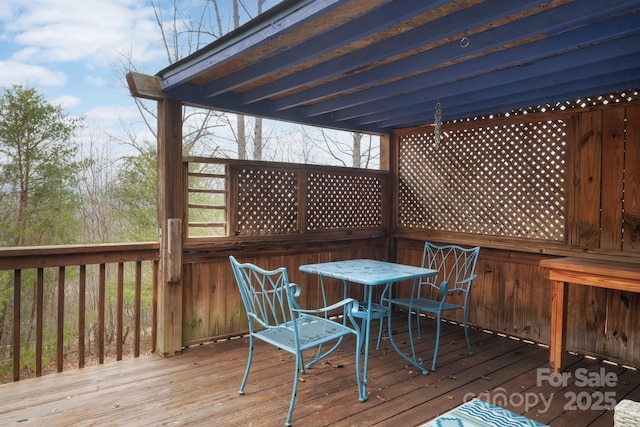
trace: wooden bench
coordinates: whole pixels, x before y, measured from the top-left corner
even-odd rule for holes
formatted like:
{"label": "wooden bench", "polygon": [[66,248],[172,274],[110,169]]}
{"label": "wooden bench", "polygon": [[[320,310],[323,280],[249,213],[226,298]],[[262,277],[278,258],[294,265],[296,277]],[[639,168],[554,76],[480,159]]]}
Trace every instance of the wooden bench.
{"label": "wooden bench", "polygon": [[551,281],[552,291],[550,344],[550,368],[557,373],[565,368],[566,342],[567,305],[568,285],[570,283],[634,292],[640,292],[640,264],[571,257],[542,260],[540,266],[546,268],[546,277]]}

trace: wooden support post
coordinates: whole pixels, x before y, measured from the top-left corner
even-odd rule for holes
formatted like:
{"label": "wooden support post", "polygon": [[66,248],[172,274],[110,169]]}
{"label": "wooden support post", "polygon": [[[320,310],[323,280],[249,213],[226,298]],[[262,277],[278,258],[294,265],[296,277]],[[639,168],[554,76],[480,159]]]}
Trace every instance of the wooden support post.
{"label": "wooden support post", "polygon": [[185,201],[182,170],[182,102],[165,98],[158,77],[129,72],[126,77],[132,96],[158,101],[158,215],[160,250],[160,255],[157,288],[156,343],[157,352],[162,356],[169,356],[181,353],[182,349],[182,260],[182,242],[184,235],[182,228]]}
{"label": "wooden support post", "polygon": [[183,292],[182,275],[182,222],[184,200],[182,166],[182,105],[178,101],[163,99],[158,102],[158,217],[161,248],[158,287],[157,328],[157,353],[164,357],[180,354],[182,350],[182,296]]}

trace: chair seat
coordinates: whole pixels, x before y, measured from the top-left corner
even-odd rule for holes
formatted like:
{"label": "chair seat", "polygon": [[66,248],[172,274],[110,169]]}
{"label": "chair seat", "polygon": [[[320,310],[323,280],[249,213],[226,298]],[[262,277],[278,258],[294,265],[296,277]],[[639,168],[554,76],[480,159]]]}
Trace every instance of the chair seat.
{"label": "chair seat", "polygon": [[422,298],[417,298],[413,299],[408,298],[404,299],[393,299],[391,303],[401,306],[421,311],[435,313],[437,314],[440,310],[444,311],[462,309],[464,306],[447,303],[443,304],[442,308],[440,308],[440,301],[430,299]]}
{"label": "chair seat", "polygon": [[[298,327],[300,343],[300,349],[303,350],[314,347],[327,342],[335,340],[348,334],[352,334],[353,330],[341,324],[331,320],[320,317],[307,315],[301,315],[296,320]],[[260,339],[293,354],[296,354],[296,347],[295,336],[292,324],[289,322],[277,328],[266,329],[255,333],[255,337]]]}

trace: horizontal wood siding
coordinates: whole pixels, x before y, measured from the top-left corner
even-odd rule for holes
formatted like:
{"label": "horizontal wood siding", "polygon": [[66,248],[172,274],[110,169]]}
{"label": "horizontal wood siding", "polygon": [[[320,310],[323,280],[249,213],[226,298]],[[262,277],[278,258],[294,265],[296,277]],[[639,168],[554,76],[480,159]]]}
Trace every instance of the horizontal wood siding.
{"label": "horizontal wood siding", "polygon": [[[545,344],[549,344],[550,326],[551,288],[537,262],[546,256],[523,253],[521,259],[514,259],[512,252],[482,248],[480,254],[476,277],[471,292],[469,310],[469,322],[476,326]],[[640,367],[640,320],[637,315],[640,311],[640,294],[587,286],[571,285],[569,289],[567,348],[571,351],[607,358]],[[421,260],[422,248],[418,241],[407,239],[398,239],[398,262],[419,265]],[[461,312],[447,313],[446,318],[458,322],[462,321]],[[406,295],[409,289],[398,287],[400,295]]]}
{"label": "horizontal wood siding", "polygon": [[[491,330],[543,343],[548,342],[550,325],[550,287],[546,285],[542,270],[537,265],[542,256],[525,254],[519,259],[513,259],[510,252],[485,248],[481,250],[476,272],[477,276],[472,287],[469,306],[469,322],[474,325]],[[422,254],[422,243],[414,240],[398,239],[398,262],[406,264],[420,265]],[[447,313],[448,319],[458,322],[462,322],[462,312]],[[406,287],[397,289],[401,295],[406,296],[410,290]]]}
{"label": "horizontal wood siding", "polygon": [[[310,242],[292,248],[276,243],[264,243],[257,249],[232,250],[216,249],[214,244],[205,250],[194,251],[192,260],[186,258],[184,267],[183,318],[183,340],[185,346],[212,341],[245,334],[248,329],[246,315],[229,261],[228,256],[233,254],[240,262],[250,262],[268,269],[273,269],[284,266],[288,269],[289,281],[303,285],[303,291],[299,301],[302,307],[317,307],[323,304],[319,278],[298,271],[300,265],[320,262],[360,258],[389,259],[386,238],[371,239],[328,242]],[[331,279],[325,279],[325,286],[328,303],[343,299],[343,286],[341,282]],[[350,285],[348,295],[355,298],[363,298],[362,287],[358,285]]]}

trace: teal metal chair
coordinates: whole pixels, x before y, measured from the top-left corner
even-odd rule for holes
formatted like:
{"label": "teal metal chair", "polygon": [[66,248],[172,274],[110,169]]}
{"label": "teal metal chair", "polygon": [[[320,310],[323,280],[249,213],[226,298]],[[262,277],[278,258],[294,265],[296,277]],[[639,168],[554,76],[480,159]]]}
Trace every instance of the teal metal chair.
{"label": "teal metal chair", "polygon": [[[412,319],[415,315],[418,338],[422,340],[422,334],[420,322],[422,312],[430,314],[436,318],[436,340],[431,370],[436,370],[436,365],[440,340],[442,314],[446,311],[463,310],[463,325],[469,354],[473,354],[469,336],[467,320],[469,297],[473,281],[476,277],[475,271],[478,259],[480,248],[476,247],[467,249],[454,245],[438,246],[426,241],[424,248],[421,267],[438,270],[438,275],[424,279],[414,281],[411,298],[391,298],[391,305],[405,308],[408,312],[409,334],[412,356],[416,360],[413,336]],[[448,298],[455,293],[459,293],[463,295],[462,303],[451,303]],[[382,293],[382,304],[389,304],[389,286]],[[383,322],[381,322],[378,340],[379,348],[382,331]]]}
{"label": "teal metal chair", "polygon": [[[289,282],[286,267],[269,271],[249,263],[240,263],[231,255],[230,260],[248,317],[249,333],[249,353],[245,373],[238,393],[243,396],[251,366],[255,339],[260,340],[295,355],[294,383],[285,426],[290,426],[298,388],[299,376],[298,374],[324,358],[336,349],[344,337],[351,334],[356,336],[356,348],[354,352],[357,385],[360,401],[365,400],[360,367],[360,346],[362,341],[359,327],[353,316],[358,310],[358,303],[355,299],[347,298],[337,303],[318,309],[301,309],[296,299],[301,293],[300,285]],[[303,360],[303,352],[315,349],[315,357],[306,365]],[[339,322],[330,318],[329,313],[339,313],[342,307],[343,320]],[[323,344],[334,344],[327,350],[323,351]]]}

